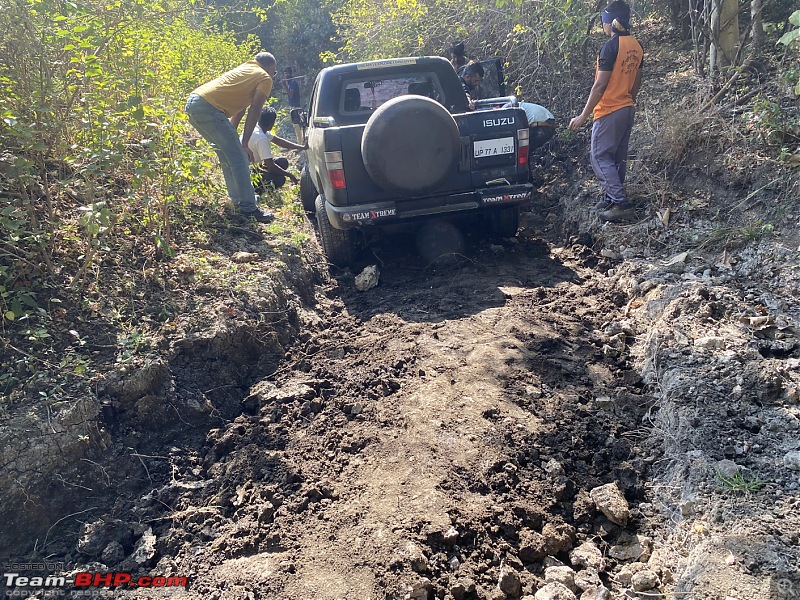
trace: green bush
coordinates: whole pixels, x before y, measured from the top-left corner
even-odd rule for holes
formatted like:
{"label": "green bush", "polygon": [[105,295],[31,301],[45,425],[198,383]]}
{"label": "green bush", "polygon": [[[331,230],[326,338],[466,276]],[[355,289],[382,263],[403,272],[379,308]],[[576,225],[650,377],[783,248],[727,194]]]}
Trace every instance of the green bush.
{"label": "green bush", "polygon": [[171,226],[190,196],[206,197],[213,182],[201,172],[210,165],[208,145],[187,143],[195,136],[182,109],[190,90],[251,57],[258,49],[252,40],[239,44],[231,34],[220,33],[207,24],[209,11],[177,0],[87,1],[77,3],[54,0],[15,0],[0,12],[0,143],[4,149],[0,157],[0,321],[5,325],[42,315],[47,306],[38,292],[52,277],[74,287],[80,285],[119,228],[145,230],[159,254],[169,254]]}

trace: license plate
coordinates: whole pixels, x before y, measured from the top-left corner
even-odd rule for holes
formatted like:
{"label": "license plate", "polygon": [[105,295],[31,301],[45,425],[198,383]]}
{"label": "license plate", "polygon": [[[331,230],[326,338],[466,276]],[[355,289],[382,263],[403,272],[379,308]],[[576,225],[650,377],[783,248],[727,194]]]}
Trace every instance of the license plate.
{"label": "license plate", "polygon": [[474,158],[481,158],[514,153],[515,149],[513,136],[504,138],[488,140],[480,140],[474,142]]}

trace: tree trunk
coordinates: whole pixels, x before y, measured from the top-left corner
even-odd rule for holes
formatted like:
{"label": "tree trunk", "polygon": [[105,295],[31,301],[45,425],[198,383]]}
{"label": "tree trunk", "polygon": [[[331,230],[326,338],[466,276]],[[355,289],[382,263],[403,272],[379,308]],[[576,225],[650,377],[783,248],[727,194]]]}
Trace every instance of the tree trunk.
{"label": "tree trunk", "polygon": [[751,18],[752,26],[753,46],[756,48],[761,48],[765,42],[765,33],[763,28],[763,24],[761,16],[762,6],[762,0],[751,0]]}
{"label": "tree trunk", "polygon": [[713,0],[711,20],[712,44],[710,54],[710,70],[712,75],[727,67],[731,66],[736,56],[739,39],[738,10],[738,0]]}

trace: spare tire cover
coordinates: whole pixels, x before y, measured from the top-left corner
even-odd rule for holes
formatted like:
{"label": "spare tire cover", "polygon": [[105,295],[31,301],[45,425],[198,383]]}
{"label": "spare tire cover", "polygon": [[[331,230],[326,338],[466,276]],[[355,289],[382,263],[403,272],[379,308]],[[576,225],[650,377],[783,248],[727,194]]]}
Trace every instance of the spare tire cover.
{"label": "spare tire cover", "polygon": [[442,185],[452,174],[456,167],[459,155],[460,139],[458,127],[450,113],[438,102],[421,96],[409,95],[390,100],[377,109],[366,124],[361,143],[362,156],[366,170],[376,184],[385,190],[403,195],[415,195],[427,193]]}

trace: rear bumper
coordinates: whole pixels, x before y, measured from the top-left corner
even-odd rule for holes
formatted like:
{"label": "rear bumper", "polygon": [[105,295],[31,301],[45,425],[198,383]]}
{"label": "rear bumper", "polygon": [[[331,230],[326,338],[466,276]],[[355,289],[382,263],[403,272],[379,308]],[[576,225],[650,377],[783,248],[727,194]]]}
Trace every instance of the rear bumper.
{"label": "rear bumper", "polygon": [[325,202],[326,211],[331,225],[338,229],[346,229],[364,226],[394,223],[404,220],[449,213],[454,213],[489,208],[518,205],[530,201],[534,185],[527,183],[514,185],[483,188],[465,193],[444,195],[418,199],[406,199],[338,207]]}

